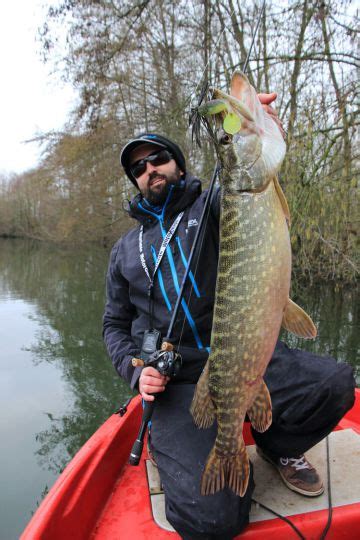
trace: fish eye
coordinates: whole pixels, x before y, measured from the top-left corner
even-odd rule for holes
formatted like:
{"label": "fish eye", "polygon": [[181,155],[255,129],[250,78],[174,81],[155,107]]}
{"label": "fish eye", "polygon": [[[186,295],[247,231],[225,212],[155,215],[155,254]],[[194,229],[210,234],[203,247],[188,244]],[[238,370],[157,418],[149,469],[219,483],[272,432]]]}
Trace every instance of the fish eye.
{"label": "fish eye", "polygon": [[226,133],[224,133],[220,138],[219,143],[225,145],[230,144],[232,141],[232,136],[230,134]]}

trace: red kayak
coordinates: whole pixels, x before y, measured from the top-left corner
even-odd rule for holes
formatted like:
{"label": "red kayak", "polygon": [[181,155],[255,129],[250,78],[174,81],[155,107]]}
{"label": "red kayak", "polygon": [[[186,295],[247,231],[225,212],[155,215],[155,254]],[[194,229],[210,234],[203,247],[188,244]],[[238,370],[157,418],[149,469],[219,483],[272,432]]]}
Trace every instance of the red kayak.
{"label": "red kayak", "polygon": [[[140,398],[136,397],[131,403],[125,416],[112,415],[94,434],[75,456],[58,479],[22,534],[21,540],[63,540],[67,538],[74,540],[139,540],[180,538],[166,521],[164,514],[163,494],[156,478],[156,468],[151,465],[145,452],[138,467],[128,466],[128,459],[131,448],[138,432],[142,411]],[[327,539],[351,539],[360,538],[360,389],[356,389],[356,403],[329,437],[331,488],[333,512]],[[327,488],[321,497],[309,499],[287,490],[274,468],[260,459],[254,452],[254,447],[248,426],[245,426],[245,440],[254,466],[256,486],[254,499],[282,515],[288,517],[306,539],[319,539],[328,521],[328,501]],[[289,525],[254,503],[250,518],[250,523],[239,538],[246,540],[287,540],[298,537]],[[327,473],[326,446],[323,441],[306,454],[320,471],[326,484]]]}

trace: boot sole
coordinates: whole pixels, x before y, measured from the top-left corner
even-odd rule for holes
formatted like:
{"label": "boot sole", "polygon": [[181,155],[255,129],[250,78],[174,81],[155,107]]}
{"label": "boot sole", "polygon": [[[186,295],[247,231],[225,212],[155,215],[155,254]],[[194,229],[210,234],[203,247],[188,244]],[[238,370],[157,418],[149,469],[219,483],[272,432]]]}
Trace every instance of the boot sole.
{"label": "boot sole", "polygon": [[256,451],[259,456],[264,460],[271,464],[275,468],[279,474],[284,484],[291,490],[304,496],[309,497],[318,497],[324,493],[324,485],[319,490],[315,491],[307,491],[297,487],[290,483],[283,475],[281,471],[277,465],[256,446]]}

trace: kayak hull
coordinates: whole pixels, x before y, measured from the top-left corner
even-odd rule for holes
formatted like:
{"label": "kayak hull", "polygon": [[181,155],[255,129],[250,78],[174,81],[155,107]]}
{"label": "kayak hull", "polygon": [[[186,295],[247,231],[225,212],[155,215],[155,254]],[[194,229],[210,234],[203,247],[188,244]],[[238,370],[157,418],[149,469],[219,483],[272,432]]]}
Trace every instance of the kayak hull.
{"label": "kayak hull", "polygon": [[[96,432],[79,451],[60,476],[32,518],[21,537],[21,540],[62,540],[69,537],[73,540],[118,540],[167,539],[180,537],[175,533],[161,528],[154,521],[151,509],[149,490],[145,468],[146,451],[138,467],[132,467],[127,464],[130,451],[138,431],[142,412],[140,397],[132,399],[125,416],[112,415]],[[326,539],[346,539],[354,537],[354,531],[360,532],[360,502],[334,508],[331,527]],[[288,540],[293,534],[288,524],[277,518],[251,523],[241,535],[244,540]],[[328,510],[319,510],[291,516],[290,519],[307,539],[318,538],[325,527],[328,517]],[[355,405],[338,425],[336,430],[351,429],[360,435],[360,390],[357,388]],[[244,435],[246,444],[253,444],[249,427],[245,424]]]}

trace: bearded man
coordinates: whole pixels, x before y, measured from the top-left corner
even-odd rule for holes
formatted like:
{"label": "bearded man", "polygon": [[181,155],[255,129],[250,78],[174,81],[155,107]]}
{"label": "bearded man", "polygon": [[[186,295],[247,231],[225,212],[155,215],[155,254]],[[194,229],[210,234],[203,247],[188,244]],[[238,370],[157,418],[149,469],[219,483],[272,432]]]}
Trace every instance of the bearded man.
{"label": "bearded man", "polygon": [[[173,331],[183,362],[179,375],[171,382],[153,367],[133,368],[132,357],[139,357],[145,332],[149,330],[165,337],[207,194],[201,190],[201,182],[187,171],[184,155],[177,144],[162,135],[147,133],[136,137],[125,145],[121,154],[121,163],[127,175],[140,192],[129,204],[129,213],[139,224],[119,240],[112,250],[107,277],[107,300],[104,317],[104,338],[115,369],[147,401],[156,400],[151,429],[151,450],[157,463],[165,495],[167,519],[184,540],[230,539],[237,535],[248,522],[254,484],[252,470],[247,491],[242,498],[227,488],[210,496],[200,496],[200,480],[203,468],[216,436],[216,424],[205,430],[197,430],[189,411],[196,383],[208,359],[214,301],[219,243],[219,189],[215,192],[210,209],[196,274],[190,272],[180,315]],[[338,364],[333,358],[317,356],[311,353],[289,348],[279,341],[265,375],[265,381],[271,395],[273,410],[273,424],[264,434],[252,431],[259,453],[275,466],[287,487],[305,496],[319,496],[324,490],[321,478],[303,454],[328,434],[353,404],[355,383],[351,367],[345,364]],[[270,104],[277,95],[259,95],[264,107],[278,123],[277,117]]]}

